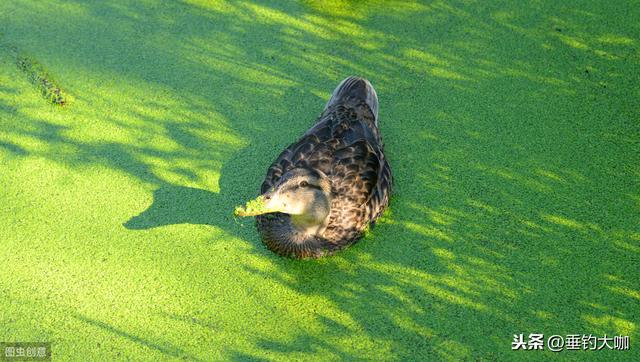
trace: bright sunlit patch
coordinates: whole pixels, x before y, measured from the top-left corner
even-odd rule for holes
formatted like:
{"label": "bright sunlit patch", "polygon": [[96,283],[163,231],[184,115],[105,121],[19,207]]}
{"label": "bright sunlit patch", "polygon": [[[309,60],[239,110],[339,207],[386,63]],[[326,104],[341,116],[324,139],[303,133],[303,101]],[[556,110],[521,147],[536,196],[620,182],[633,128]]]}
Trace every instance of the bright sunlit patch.
{"label": "bright sunlit patch", "polygon": [[557,174],[547,170],[542,169],[538,169],[537,168],[536,173],[547,178],[554,180],[554,181],[565,182],[565,181],[562,177]]}
{"label": "bright sunlit patch", "polygon": [[640,292],[629,288],[619,287],[610,287],[609,289],[614,292],[619,293],[626,296],[630,298],[636,299],[640,301]]}
{"label": "bright sunlit patch", "polygon": [[442,240],[446,241],[451,242],[453,241],[451,237],[445,232],[434,227],[426,226],[410,222],[406,222],[405,224],[408,229],[415,231],[429,237],[433,237]]}
{"label": "bright sunlit patch", "polygon": [[618,335],[631,335],[635,332],[636,328],[635,323],[625,319],[608,315],[595,316],[595,315],[586,314],[582,316],[584,320],[598,330],[607,331],[611,331],[611,333]]}
{"label": "bright sunlit patch", "polygon": [[589,49],[589,46],[586,44],[580,39],[573,37],[556,33],[555,36],[556,36],[565,44],[573,48],[584,50]]}
{"label": "bright sunlit patch", "polygon": [[555,224],[567,227],[581,230],[585,229],[585,228],[584,224],[572,219],[556,215],[550,215],[546,214],[548,215],[542,215],[542,218],[547,221]]}
{"label": "bright sunlit patch", "polygon": [[455,259],[455,255],[450,251],[442,248],[432,248],[432,252],[437,256],[441,258],[448,259]]}
{"label": "bright sunlit patch", "polygon": [[438,349],[438,353],[440,358],[453,361],[454,360],[463,360],[468,359],[471,355],[471,349],[467,346],[457,341],[449,339],[441,342],[437,345]]}
{"label": "bright sunlit patch", "polygon": [[624,45],[629,45],[634,43],[634,40],[628,37],[612,34],[607,34],[597,38],[597,40],[603,43],[609,44]]}

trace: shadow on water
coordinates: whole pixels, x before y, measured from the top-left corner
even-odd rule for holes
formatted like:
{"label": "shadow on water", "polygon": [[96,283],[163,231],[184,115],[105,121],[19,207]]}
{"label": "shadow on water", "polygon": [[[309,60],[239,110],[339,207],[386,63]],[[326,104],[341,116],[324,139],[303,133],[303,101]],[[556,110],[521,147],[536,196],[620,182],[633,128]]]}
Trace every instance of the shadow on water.
{"label": "shadow on water", "polygon": [[202,361],[203,360],[168,342],[159,342],[153,341],[140,337],[118,328],[110,324],[82,315],[73,315],[80,321],[108,332],[148,348],[162,353],[163,355],[174,358],[186,359],[198,361]]}
{"label": "shadow on water", "polygon": [[[638,277],[627,272],[638,263],[640,232],[628,220],[638,212],[637,169],[624,157],[638,139],[622,137],[639,129],[627,120],[636,116],[626,106],[625,87],[637,80],[620,74],[638,74],[637,29],[601,28],[608,16],[560,5],[553,11],[536,8],[439,2],[398,3],[393,11],[348,1],[334,9],[311,3],[303,6],[266,1],[232,1],[220,6],[189,2],[158,4],[153,2],[72,4],[83,11],[71,12],[61,4],[46,10],[58,13],[49,26],[66,30],[50,36],[78,39],[64,48],[43,48],[41,56],[59,72],[58,79],[75,78],[68,86],[84,104],[108,104],[111,90],[96,86],[117,74],[124,92],[140,100],[126,99],[113,114],[86,113],[78,116],[83,120],[99,119],[132,135],[129,141],[86,141],[73,136],[73,120],[46,120],[24,113],[25,124],[1,127],[10,140],[0,138],[0,147],[16,157],[38,156],[78,168],[97,164],[132,175],[153,189],[151,205],[124,223],[125,229],[142,230],[181,224],[211,225],[250,245],[249,252],[266,258],[272,268],[262,269],[240,259],[237,267],[253,276],[274,282],[293,294],[327,301],[324,308],[305,310],[314,328],[294,327],[284,339],[268,328],[247,338],[250,348],[229,343],[221,347],[228,359],[323,355],[341,359],[378,356],[384,359],[439,358],[506,358],[513,333],[627,333],[637,338]],[[370,77],[381,98],[382,130],[397,182],[391,211],[368,238],[335,258],[311,262],[289,261],[265,252],[254,230],[238,229],[231,215],[234,206],[254,196],[272,158],[306,129],[337,82],[349,73]],[[78,319],[173,357],[191,356],[176,343],[157,344],[87,316]],[[17,45],[30,27],[26,15],[43,13],[42,6],[30,4],[3,27],[14,28]],[[260,311],[291,320],[286,299]],[[11,138],[25,138],[45,144],[44,150],[12,143]],[[90,74],[96,85],[71,76],[75,71]],[[40,44],[42,34],[27,38]],[[608,160],[597,156],[611,151]],[[0,98],[2,113],[9,112]]]}
{"label": "shadow on water", "polygon": [[157,189],[153,194],[153,202],[151,206],[140,214],[127,221],[124,225],[126,228],[134,230],[154,228],[160,226],[178,224],[191,224],[214,225],[215,216],[219,208],[224,209],[228,209],[228,205],[223,205],[213,192],[196,188],[168,185]]}

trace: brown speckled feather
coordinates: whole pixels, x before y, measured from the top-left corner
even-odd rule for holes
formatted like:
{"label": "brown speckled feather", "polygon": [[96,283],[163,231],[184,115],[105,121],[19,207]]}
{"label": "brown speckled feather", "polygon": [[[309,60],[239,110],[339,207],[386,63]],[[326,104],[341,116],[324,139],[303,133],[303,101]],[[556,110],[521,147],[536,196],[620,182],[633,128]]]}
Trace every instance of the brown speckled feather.
{"label": "brown speckled feather", "polygon": [[269,168],[261,189],[264,193],[277,183],[281,176],[291,169],[301,167],[317,169],[327,175],[331,182],[332,199],[328,225],[321,235],[313,237],[298,234],[291,226],[288,214],[274,213],[257,217],[257,226],[262,236],[263,241],[271,250],[282,255],[300,258],[305,257],[317,257],[329,254],[352,244],[361,238],[366,227],[380,216],[388,204],[392,185],[392,177],[390,167],[384,155],[382,142],[377,124],[377,97],[372,87],[370,91],[376,97],[374,103],[357,92],[340,95],[340,91],[350,86],[352,91],[355,82],[366,82],[355,85],[370,87],[369,83],[360,78],[350,77],[342,83],[313,127],[306,132],[300,140],[286,148]]}

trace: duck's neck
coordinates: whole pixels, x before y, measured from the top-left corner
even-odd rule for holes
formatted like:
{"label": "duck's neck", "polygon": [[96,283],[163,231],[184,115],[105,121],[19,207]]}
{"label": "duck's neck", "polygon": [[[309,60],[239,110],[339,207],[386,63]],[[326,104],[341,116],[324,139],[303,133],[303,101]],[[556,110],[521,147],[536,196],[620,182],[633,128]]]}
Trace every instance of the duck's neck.
{"label": "duck's neck", "polygon": [[291,215],[290,219],[293,227],[300,233],[304,235],[313,236],[320,236],[325,229],[328,223],[328,213],[322,215],[311,215],[307,214],[297,215]]}
{"label": "duck's neck", "polygon": [[320,198],[302,213],[298,214],[290,214],[292,227],[301,234],[311,236],[320,236],[325,229],[328,223],[331,206],[331,199],[325,195],[324,197]]}

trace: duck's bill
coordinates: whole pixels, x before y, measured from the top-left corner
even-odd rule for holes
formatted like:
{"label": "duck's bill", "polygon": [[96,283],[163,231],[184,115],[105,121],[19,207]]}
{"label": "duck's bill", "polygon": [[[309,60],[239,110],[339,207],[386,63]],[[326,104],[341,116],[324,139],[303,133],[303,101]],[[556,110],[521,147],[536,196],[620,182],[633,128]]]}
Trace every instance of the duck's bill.
{"label": "duck's bill", "polygon": [[268,213],[275,212],[275,210],[270,209],[265,203],[264,196],[260,195],[255,199],[247,202],[245,206],[239,206],[234,209],[234,216],[247,217],[260,215]]}

